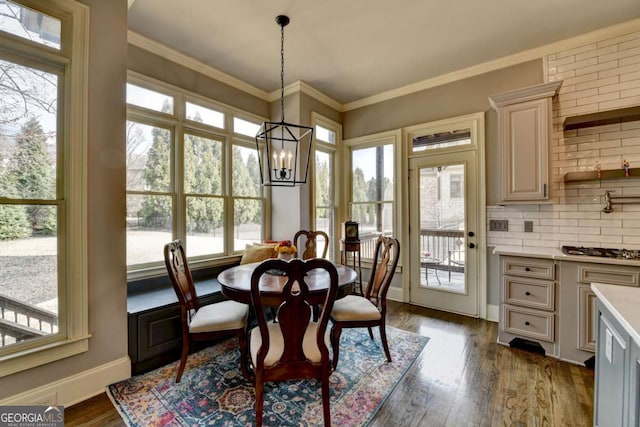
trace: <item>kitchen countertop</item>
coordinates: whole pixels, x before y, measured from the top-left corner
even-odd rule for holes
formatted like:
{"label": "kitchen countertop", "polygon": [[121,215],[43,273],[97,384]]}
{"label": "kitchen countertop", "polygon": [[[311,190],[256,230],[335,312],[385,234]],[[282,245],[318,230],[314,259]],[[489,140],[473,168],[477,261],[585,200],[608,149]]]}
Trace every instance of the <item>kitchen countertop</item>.
{"label": "kitchen countertop", "polygon": [[592,283],[591,288],[596,295],[599,301],[611,312],[614,317],[630,335],[637,345],[640,346],[640,310],[637,309],[640,307],[640,288],[636,287],[614,285],[599,283]]}
{"label": "kitchen countertop", "polygon": [[503,246],[495,246],[493,250],[493,254],[515,256],[530,257],[556,260],[561,261],[587,262],[614,265],[623,265],[640,267],[640,259],[628,259],[574,255],[569,255],[565,254],[558,248],[535,247],[519,246]]}

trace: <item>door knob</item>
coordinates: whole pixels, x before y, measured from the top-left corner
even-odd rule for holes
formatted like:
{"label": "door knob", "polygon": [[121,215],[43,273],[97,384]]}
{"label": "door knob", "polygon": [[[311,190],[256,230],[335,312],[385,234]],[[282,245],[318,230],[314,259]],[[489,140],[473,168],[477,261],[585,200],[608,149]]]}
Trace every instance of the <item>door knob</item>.
{"label": "door knob", "polygon": [[475,244],[473,243],[469,243],[468,247],[471,249],[475,248]]}
{"label": "door knob", "polygon": [[472,231],[469,231],[468,234],[469,237],[474,237],[475,235],[476,234]]}

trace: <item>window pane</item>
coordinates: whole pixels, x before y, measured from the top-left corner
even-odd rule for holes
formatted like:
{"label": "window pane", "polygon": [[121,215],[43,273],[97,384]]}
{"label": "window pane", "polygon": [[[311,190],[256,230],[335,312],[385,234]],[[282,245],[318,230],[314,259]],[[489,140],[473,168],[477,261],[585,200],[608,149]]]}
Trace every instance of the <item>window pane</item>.
{"label": "window pane", "polygon": [[166,243],[172,240],[172,200],[171,196],[147,195],[128,195],[126,216],[127,228],[127,265],[161,261],[164,259],[162,249]]}
{"label": "window pane", "polygon": [[318,125],[316,125],[316,130],[315,128],[316,135],[316,139],[317,139],[324,142],[335,144],[336,142],[336,132]]}
{"label": "window pane", "polygon": [[61,37],[61,21],[57,19],[37,11],[32,10],[10,1],[6,1],[0,2],[0,30],[21,37],[39,44],[45,45],[59,50]]}
{"label": "window pane", "polygon": [[223,168],[222,149],[222,142],[189,134],[185,134],[184,149],[184,184],[185,192],[199,194],[218,195],[222,194],[222,172]]}
{"label": "window pane", "polygon": [[316,206],[332,206],[333,202],[332,167],[331,161],[332,157],[329,153],[318,151],[316,151],[315,158],[315,202]]}
{"label": "window pane", "polygon": [[18,199],[47,199],[51,200],[56,198],[56,127],[58,76],[34,68],[22,66],[11,62],[0,60],[0,121],[3,125],[0,140],[0,196]]}
{"label": "window pane", "polygon": [[258,163],[257,152],[255,148],[251,148],[235,145],[233,147],[233,171],[232,184],[233,190],[232,192],[233,196],[260,197],[262,193],[259,164]]}
{"label": "window pane", "polygon": [[223,200],[217,198],[199,197],[187,197],[187,253],[189,257],[210,254],[216,254],[223,253],[224,249],[224,207]]}
{"label": "window pane", "polygon": [[234,117],[233,124],[235,133],[252,137],[255,137],[260,128],[260,124],[253,123],[236,117]]}
{"label": "window pane", "polygon": [[56,206],[28,205],[0,205],[0,297],[0,318],[2,322],[0,329],[0,347],[8,346],[16,343],[49,335],[58,331],[58,265],[56,223],[57,222]]}
{"label": "window pane", "polygon": [[262,237],[263,205],[261,200],[247,199],[236,199],[234,202],[234,250],[239,251],[244,249],[246,244],[249,243],[261,241]]}
{"label": "window pane", "polygon": [[133,122],[127,122],[127,190],[150,191],[167,192],[170,188],[170,166],[171,134],[170,130]]}
{"label": "window pane", "polygon": [[414,137],[412,141],[412,147],[414,152],[449,147],[471,144],[471,136],[470,129],[459,129],[461,130],[450,131]]}
{"label": "window pane", "polygon": [[393,156],[393,146],[391,144],[382,146],[353,150],[352,155],[353,176],[352,189],[352,199],[355,202],[366,201],[391,201],[394,199],[393,182],[394,173],[393,166],[394,161]]}
{"label": "window pane", "polygon": [[173,97],[168,95],[128,83],[127,82],[126,99],[126,103],[168,114],[174,114],[174,102]]}
{"label": "window pane", "polygon": [[390,201],[386,203],[357,203],[352,205],[351,214],[352,219],[360,224],[360,236],[361,240],[366,240],[367,235],[376,237],[381,233],[388,235],[392,233],[393,227],[393,205]]}
{"label": "window pane", "polygon": [[224,113],[189,102],[186,102],[186,118],[193,121],[213,126],[220,128],[224,128]]}

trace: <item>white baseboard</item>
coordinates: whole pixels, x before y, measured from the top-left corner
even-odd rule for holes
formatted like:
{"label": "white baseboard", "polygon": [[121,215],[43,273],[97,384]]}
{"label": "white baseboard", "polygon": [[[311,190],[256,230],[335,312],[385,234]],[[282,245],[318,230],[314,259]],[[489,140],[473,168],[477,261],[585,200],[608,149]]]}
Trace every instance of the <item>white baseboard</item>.
{"label": "white baseboard", "polygon": [[403,302],[403,290],[400,288],[394,287],[390,287],[387,294],[387,299],[399,302]]}
{"label": "white baseboard", "polygon": [[487,307],[487,316],[486,320],[489,321],[495,322],[499,322],[499,305],[488,304]]}
{"label": "white baseboard", "polygon": [[95,396],[105,391],[107,385],[129,378],[131,374],[131,362],[129,357],[127,356],[97,367],[54,382],[21,393],[0,401],[0,405],[32,405],[36,404],[47,405],[57,405],[70,406]]}

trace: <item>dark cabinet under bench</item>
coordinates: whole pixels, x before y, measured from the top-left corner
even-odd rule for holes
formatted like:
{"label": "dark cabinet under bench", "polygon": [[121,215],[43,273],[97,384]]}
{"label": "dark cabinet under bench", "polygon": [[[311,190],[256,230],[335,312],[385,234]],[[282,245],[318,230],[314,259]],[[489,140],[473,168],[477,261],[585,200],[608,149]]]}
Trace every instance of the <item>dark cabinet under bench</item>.
{"label": "dark cabinet under bench", "polygon": [[[131,362],[131,369],[132,375],[143,373],[179,359],[182,344],[180,320],[180,309],[176,295],[167,276],[157,278],[140,280],[128,284],[129,293],[127,299],[128,323],[128,349]],[[220,286],[216,278],[219,273],[231,265],[209,271],[205,274],[193,273],[197,294],[202,305],[218,302],[225,299],[220,292]],[[205,346],[211,343],[200,343]]]}

